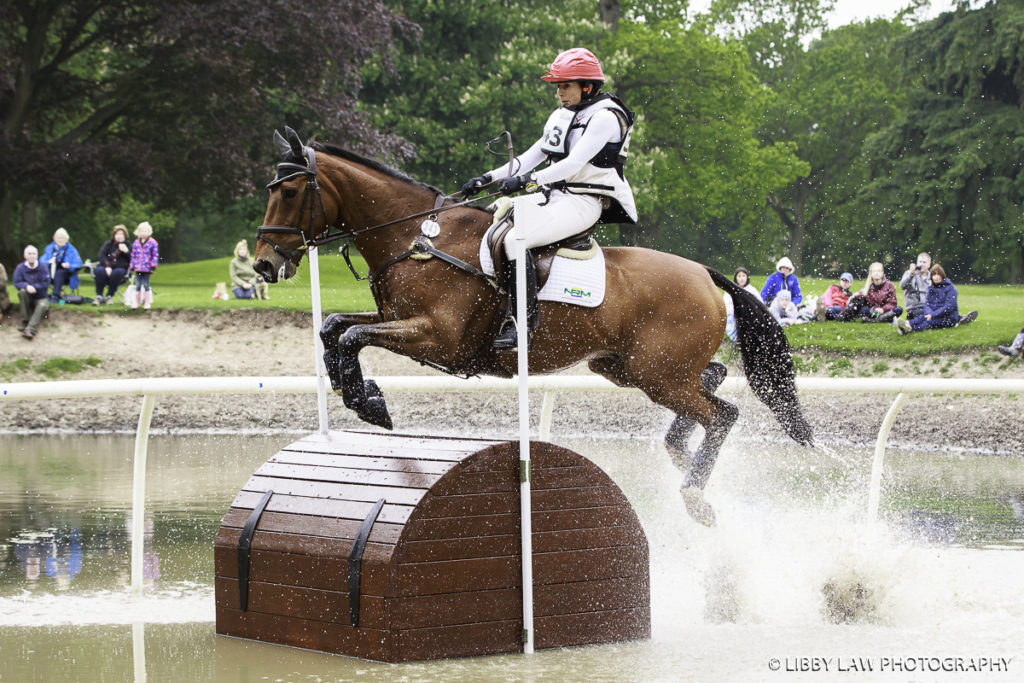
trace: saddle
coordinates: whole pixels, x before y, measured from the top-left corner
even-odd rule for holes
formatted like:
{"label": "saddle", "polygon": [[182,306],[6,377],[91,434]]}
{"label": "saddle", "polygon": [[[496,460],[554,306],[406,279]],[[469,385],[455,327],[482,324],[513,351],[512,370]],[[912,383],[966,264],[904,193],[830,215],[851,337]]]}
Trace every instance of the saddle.
{"label": "saddle", "polygon": [[[592,234],[596,228],[596,224],[579,233],[550,244],[531,249],[537,277],[538,290],[543,289],[550,273],[553,260],[556,255],[561,257],[582,260],[592,259],[600,248]],[[503,246],[504,239],[514,225],[514,213],[511,201],[504,202],[498,201],[495,210],[494,227],[487,235],[487,248],[491,256],[496,273],[500,273],[507,260]]]}

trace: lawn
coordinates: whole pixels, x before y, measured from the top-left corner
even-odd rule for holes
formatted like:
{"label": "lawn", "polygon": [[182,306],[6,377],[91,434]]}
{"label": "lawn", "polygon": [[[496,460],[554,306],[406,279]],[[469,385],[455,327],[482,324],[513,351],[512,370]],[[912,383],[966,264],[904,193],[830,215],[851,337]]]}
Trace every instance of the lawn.
{"label": "lawn", "polygon": [[[990,349],[996,345],[1009,343],[1024,324],[1024,285],[958,285],[960,313],[978,309],[980,315],[975,323],[960,328],[899,335],[893,325],[826,322],[817,322],[786,328],[793,349],[851,354],[866,352],[902,357],[975,349]],[[289,281],[270,286],[271,301],[225,300],[212,299],[215,283],[227,280],[230,257],[188,263],[160,265],[152,280],[155,293],[154,308],[210,310],[257,309],[312,310],[308,268],[304,260],[297,276]],[[330,251],[325,251],[320,260],[322,303],[324,313],[374,310],[375,306],[366,281],[356,281],[341,258]],[[801,289],[804,295],[821,295],[833,281],[801,277]],[[93,296],[92,278],[83,277],[80,293]],[[80,308],[107,312],[127,310],[119,305],[94,309],[91,305]],[[361,275],[367,270],[363,260],[354,254],[353,261]],[[752,284],[759,288],[765,280],[764,276],[752,278]],[[9,289],[13,301],[17,301],[16,291]]]}

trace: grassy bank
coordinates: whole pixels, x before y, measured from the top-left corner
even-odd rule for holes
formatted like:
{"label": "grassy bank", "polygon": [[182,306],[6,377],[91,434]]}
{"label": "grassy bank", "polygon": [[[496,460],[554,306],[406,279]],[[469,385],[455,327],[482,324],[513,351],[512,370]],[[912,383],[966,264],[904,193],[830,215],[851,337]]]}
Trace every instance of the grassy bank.
{"label": "grassy bank", "polygon": [[[955,329],[931,331],[900,336],[893,325],[830,322],[809,324],[787,328],[787,335],[793,348],[808,353],[816,352],[846,354],[872,353],[897,357],[912,357],[947,352],[986,349],[1009,342],[1024,324],[1024,285],[958,285],[960,311],[979,310],[979,318],[974,324]],[[213,300],[212,296],[216,282],[228,281],[229,257],[181,264],[162,265],[153,277],[154,308],[222,311],[236,309],[311,310],[308,268],[303,264],[293,280],[270,286],[271,301]],[[366,281],[356,281],[340,257],[327,250],[320,260],[322,300],[325,313],[374,310],[374,304]],[[823,293],[833,281],[802,277],[801,288],[805,295]],[[125,312],[124,306],[112,305],[97,309],[91,306],[75,307],[104,313]],[[80,293],[93,296],[92,279],[84,276]],[[352,259],[361,275],[366,273],[365,263],[355,255]],[[765,280],[765,276],[752,278],[753,285],[760,287]],[[16,293],[11,287],[12,300],[16,301]]]}

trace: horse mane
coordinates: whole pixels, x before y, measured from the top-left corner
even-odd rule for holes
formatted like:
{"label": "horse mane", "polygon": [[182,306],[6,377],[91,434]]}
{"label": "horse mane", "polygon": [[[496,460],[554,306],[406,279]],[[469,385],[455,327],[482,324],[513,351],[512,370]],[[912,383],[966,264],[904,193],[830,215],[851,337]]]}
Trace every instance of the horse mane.
{"label": "horse mane", "polygon": [[403,173],[376,160],[365,157],[346,149],[332,144],[315,142],[309,144],[314,150],[329,154],[369,168],[404,182],[412,184],[439,194],[445,194],[442,190],[430,185],[414,179]]}

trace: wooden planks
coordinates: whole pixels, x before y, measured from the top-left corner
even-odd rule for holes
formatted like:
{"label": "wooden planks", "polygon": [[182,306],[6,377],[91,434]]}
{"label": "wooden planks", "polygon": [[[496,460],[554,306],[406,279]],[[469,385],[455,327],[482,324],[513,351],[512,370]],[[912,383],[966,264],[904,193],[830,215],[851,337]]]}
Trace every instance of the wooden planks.
{"label": "wooden planks", "polygon": [[[311,435],[287,446],[257,470],[236,497],[225,516],[215,544],[217,633],[387,661],[400,661],[520,651],[521,583],[519,524],[518,444],[513,442],[352,432]],[[650,637],[648,548],[645,535],[628,501],[602,470],[577,454],[549,443],[532,443],[533,524],[536,646],[553,647]],[[358,629],[351,626],[347,557],[366,514],[381,497],[386,501],[369,535],[361,569]],[[239,611],[237,540],[252,508],[269,489],[274,491],[253,538],[249,560],[248,611]]]}

